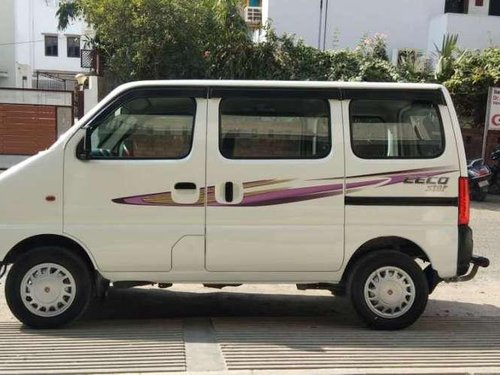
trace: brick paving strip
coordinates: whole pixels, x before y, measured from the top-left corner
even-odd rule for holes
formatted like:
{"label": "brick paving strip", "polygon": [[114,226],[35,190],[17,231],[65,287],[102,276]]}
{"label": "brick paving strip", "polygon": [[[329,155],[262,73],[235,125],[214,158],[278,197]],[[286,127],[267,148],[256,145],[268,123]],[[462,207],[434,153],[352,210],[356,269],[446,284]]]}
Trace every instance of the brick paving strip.
{"label": "brick paving strip", "polygon": [[359,325],[326,317],[280,318],[244,317],[224,318],[197,318],[181,320],[150,320],[81,322],[67,329],[37,331],[26,329],[16,322],[0,323],[0,374],[95,373],[163,373],[168,372],[213,375],[227,373],[234,375],[302,374],[379,373],[500,373],[500,317],[466,318],[425,317],[410,329],[394,332],[370,331]]}

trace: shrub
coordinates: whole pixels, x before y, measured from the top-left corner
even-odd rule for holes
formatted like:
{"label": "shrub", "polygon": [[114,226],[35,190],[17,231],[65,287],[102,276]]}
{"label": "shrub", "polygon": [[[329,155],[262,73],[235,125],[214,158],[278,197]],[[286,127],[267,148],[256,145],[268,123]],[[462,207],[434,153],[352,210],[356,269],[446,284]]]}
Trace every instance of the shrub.
{"label": "shrub", "polygon": [[461,57],[457,59],[454,65],[454,72],[451,76],[444,84],[448,89],[452,96],[459,115],[465,121],[465,125],[473,127],[484,124],[488,91],[489,87],[499,85],[500,83],[500,49],[496,48],[489,48],[481,52],[479,51],[467,51],[463,53]]}

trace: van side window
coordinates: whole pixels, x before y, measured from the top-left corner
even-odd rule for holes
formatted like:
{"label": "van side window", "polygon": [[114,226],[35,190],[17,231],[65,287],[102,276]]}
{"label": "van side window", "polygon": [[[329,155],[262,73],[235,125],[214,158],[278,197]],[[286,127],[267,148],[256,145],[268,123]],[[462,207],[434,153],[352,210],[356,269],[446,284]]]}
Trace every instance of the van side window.
{"label": "van side window", "polygon": [[314,159],[326,157],[330,153],[331,145],[329,104],[327,100],[317,99],[283,98],[227,98],[222,100],[220,107],[220,131],[219,146],[221,154],[225,157],[231,159]]}
{"label": "van side window", "polygon": [[158,97],[136,97],[121,104],[103,119],[96,124],[91,125],[94,129],[91,135],[91,157],[96,158],[121,159],[178,159],[186,157],[191,150],[196,107],[195,100],[190,98]]}
{"label": "van side window", "polygon": [[444,151],[445,143],[442,122],[436,105],[430,102],[397,100],[352,100],[350,104],[351,128],[351,141],[352,149],[356,156],[365,159],[422,159],[439,157]]}

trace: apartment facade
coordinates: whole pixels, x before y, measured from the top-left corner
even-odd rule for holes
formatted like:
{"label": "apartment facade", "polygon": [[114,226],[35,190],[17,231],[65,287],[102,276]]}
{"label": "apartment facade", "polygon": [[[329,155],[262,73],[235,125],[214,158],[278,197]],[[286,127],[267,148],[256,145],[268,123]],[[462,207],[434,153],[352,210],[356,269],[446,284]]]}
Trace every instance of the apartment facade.
{"label": "apartment facade", "polygon": [[460,47],[470,49],[482,49],[487,47],[500,45],[500,0],[382,0],[376,1],[362,0],[249,0],[247,6],[252,12],[245,12],[247,16],[251,15],[250,22],[256,30],[254,36],[258,40],[265,37],[256,26],[256,11],[260,8],[262,25],[270,21],[278,34],[287,33],[296,35],[304,40],[307,44],[321,49],[354,48],[364,35],[379,33],[387,35],[389,53],[394,55],[399,49],[413,49],[424,52],[435,50],[434,44],[440,44],[445,34],[458,34]]}
{"label": "apartment facade", "polygon": [[87,31],[84,22],[73,22],[64,32],[57,29],[58,20],[56,14],[59,4],[59,0],[0,0],[0,87],[35,88],[43,89],[74,90],[74,76],[83,70],[80,66],[80,52],[84,45],[84,35]]}

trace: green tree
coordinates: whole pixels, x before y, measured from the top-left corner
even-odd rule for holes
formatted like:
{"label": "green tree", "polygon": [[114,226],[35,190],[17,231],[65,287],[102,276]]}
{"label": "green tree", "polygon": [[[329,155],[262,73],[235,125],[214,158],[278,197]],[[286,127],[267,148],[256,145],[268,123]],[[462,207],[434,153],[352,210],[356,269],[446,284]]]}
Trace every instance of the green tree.
{"label": "green tree", "polygon": [[454,64],[454,74],[443,83],[449,90],[453,98],[458,113],[465,123],[466,126],[482,126],[484,123],[488,91],[489,87],[500,85],[500,49],[496,48],[489,48],[483,51],[466,51],[458,58]]}
{"label": "green tree", "polygon": [[244,47],[250,44],[247,28],[239,13],[240,0],[217,1],[213,0],[184,1],[172,0],[76,0],[62,3],[58,12],[60,28],[65,28],[72,19],[82,17],[95,31],[95,46],[104,58],[106,69],[122,81],[145,79],[196,78],[205,78],[214,73],[215,68],[221,68],[213,61],[224,61],[224,69],[230,75],[233,70],[238,67],[244,57]]}
{"label": "green tree", "polygon": [[435,79],[441,82],[445,81],[453,75],[454,66],[456,59],[456,55],[458,51],[458,34],[445,34],[440,47],[434,44],[437,61],[435,69]]}
{"label": "green tree", "polygon": [[92,42],[103,58],[107,75],[115,77],[117,82],[145,79],[191,79],[196,78],[229,79],[321,80],[394,81],[399,79],[398,72],[387,60],[385,35],[377,34],[372,38],[365,38],[356,50],[321,51],[307,45],[301,40],[292,35],[277,36],[270,25],[265,26],[266,37],[264,41],[257,43],[252,42],[248,28],[241,15],[243,0],[74,0],[61,3],[58,14],[60,28],[65,28],[71,20],[81,17],[93,28],[95,35]]}
{"label": "green tree", "polygon": [[397,70],[400,76],[400,79],[406,82],[431,82],[435,81],[431,63],[426,56],[419,56],[416,50],[408,49],[399,51],[400,56],[397,65]]}

